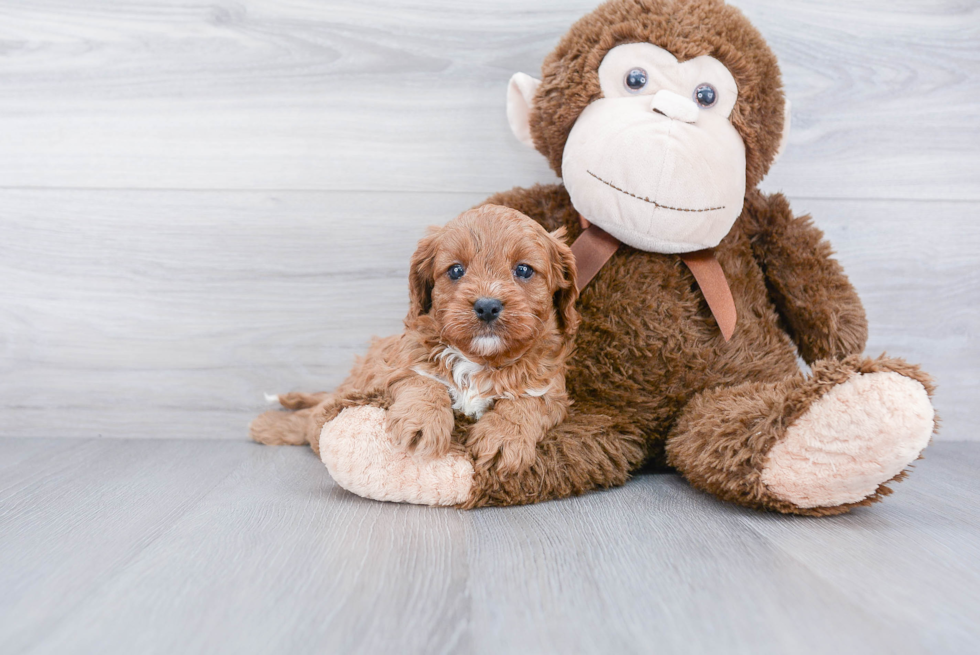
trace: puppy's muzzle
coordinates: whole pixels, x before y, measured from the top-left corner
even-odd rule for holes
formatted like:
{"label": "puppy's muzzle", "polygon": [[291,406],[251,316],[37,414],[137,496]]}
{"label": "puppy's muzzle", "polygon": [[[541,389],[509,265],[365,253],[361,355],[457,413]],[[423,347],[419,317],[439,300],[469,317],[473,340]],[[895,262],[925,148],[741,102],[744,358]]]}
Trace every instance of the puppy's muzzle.
{"label": "puppy's muzzle", "polygon": [[480,298],[473,304],[474,312],[480,320],[489,324],[496,320],[503,310],[503,304],[500,300],[493,298]]}

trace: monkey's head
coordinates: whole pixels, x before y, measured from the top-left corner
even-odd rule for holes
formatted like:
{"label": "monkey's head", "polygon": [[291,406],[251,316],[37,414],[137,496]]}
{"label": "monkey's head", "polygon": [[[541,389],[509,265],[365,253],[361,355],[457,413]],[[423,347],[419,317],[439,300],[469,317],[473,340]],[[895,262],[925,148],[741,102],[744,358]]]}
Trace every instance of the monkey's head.
{"label": "monkey's head", "polygon": [[788,130],[788,104],[784,99],[777,60],[759,33],[738,10],[719,0],[610,0],[577,22],[545,60],[540,81],[520,72],[512,77],[508,91],[507,116],[516,137],[540,151],[560,175],[576,209],[618,239],[639,249],[665,253],[687,252],[717,246],[741,212],[746,189],[757,186],[782,149]]}

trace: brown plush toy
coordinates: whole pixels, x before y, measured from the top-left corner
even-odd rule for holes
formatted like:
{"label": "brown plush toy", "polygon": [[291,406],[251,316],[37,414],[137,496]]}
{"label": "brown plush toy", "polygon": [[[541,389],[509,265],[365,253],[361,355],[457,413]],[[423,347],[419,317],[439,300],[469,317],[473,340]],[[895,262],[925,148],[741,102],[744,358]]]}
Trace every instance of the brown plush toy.
{"label": "brown plush toy", "polygon": [[[649,462],[672,465],[695,487],[742,506],[807,515],[832,515],[879,500],[926,446],[935,428],[931,380],[915,366],[893,358],[863,358],[867,329],[862,303],[810,217],[795,217],[783,195],[765,195],[756,189],[785,142],[789,118],[775,56],[742,13],[718,0],[611,0],[575,24],[544,63],[541,82],[520,73],[511,78],[507,111],[515,135],[545,156],[564,184],[501,192],[486,202],[513,207],[551,230],[564,227],[576,242],[582,322],[566,379],[573,405],[567,420],[539,442],[533,467],[512,477],[456,453],[434,460],[397,451],[387,437],[383,407],[351,407],[325,426],[318,445],[329,470],[347,489],[374,498],[471,507],[539,502],[626,483],[632,472]],[[809,375],[799,372],[797,353],[812,367]]]}

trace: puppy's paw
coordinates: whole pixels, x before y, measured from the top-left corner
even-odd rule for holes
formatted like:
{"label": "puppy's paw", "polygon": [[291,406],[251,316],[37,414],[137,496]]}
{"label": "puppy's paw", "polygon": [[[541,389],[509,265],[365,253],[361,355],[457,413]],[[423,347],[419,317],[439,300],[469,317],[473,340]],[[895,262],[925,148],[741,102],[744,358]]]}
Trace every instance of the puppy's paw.
{"label": "puppy's paw", "polygon": [[477,467],[484,468],[493,465],[500,474],[506,476],[516,475],[528,469],[535,462],[537,438],[532,431],[491,412],[485,415],[469,430],[467,438],[467,447],[476,460]]}
{"label": "puppy's paw", "polygon": [[424,402],[396,402],[388,409],[388,427],[394,444],[401,449],[427,456],[440,457],[445,456],[450,450],[454,419],[453,411],[450,406]]}

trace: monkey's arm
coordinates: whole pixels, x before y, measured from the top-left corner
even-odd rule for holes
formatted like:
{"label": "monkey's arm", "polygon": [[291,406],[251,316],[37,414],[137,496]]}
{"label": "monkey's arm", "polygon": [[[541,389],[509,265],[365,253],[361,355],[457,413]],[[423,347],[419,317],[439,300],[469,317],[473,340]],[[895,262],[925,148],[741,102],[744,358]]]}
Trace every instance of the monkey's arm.
{"label": "monkey's arm", "polygon": [[826,358],[840,359],[846,356],[863,352],[866,343],[868,327],[863,305],[841,266],[832,256],[832,249],[821,231],[813,225],[809,216],[794,217],[785,196],[778,194],[768,196],[758,192],[747,197],[741,220],[742,226],[750,240],[755,257],[763,268],[772,298],[803,358],[807,363]]}

